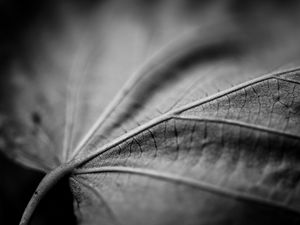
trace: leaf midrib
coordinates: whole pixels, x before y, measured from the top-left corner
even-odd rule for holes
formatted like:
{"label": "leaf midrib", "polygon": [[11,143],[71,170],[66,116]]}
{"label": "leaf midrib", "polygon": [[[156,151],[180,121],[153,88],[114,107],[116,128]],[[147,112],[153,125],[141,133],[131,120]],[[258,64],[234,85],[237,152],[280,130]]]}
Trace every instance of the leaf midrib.
{"label": "leaf midrib", "polygon": [[[113,99],[96,120],[94,124],[88,131],[85,136],[81,139],[79,143],[71,153],[71,159],[73,159],[80,153],[103,124],[112,112],[116,111],[115,110],[128,95],[131,91],[139,82],[143,77],[147,75],[149,76],[154,73],[159,69],[164,66],[169,64],[181,58],[190,52],[191,48],[193,50],[207,45],[208,40],[210,44],[215,43],[224,42],[224,40],[218,36],[222,37],[222,35],[217,35],[213,38],[204,38],[199,41],[199,37],[196,35],[199,29],[193,29],[185,33],[178,38],[172,40],[167,44],[160,48],[141,65],[129,78],[120,90],[114,97]],[[173,52],[176,54],[169,54]]]}
{"label": "leaf midrib", "polygon": [[[180,118],[184,119],[185,118],[179,115],[179,114],[194,107],[207,103],[229,94],[247,87],[260,82],[272,79],[278,80],[277,76],[288,73],[297,72],[300,68],[297,68],[275,74],[268,74],[228,89],[215,94],[204,98],[168,112],[160,116],[153,119],[142,125],[138,126],[130,131],[97,149],[95,149],[88,155],[78,160],[73,159],[70,161],[77,161],[77,162],[74,168],[81,165],[105,152],[126,140],[136,135],[141,132],[150,128],[164,121],[174,118],[180,119]],[[216,121],[221,121],[225,122],[238,124],[244,126],[250,126],[254,129],[258,129],[270,132],[289,136],[295,138],[300,138],[300,136],[284,132],[281,132],[277,130],[262,126],[256,125],[252,125],[249,123],[242,122],[234,120],[211,118],[204,118],[198,117],[199,120],[204,120],[206,119]],[[284,80],[288,82],[295,82],[287,79],[281,78],[279,80]],[[195,117],[185,117],[187,119],[195,119]]]}

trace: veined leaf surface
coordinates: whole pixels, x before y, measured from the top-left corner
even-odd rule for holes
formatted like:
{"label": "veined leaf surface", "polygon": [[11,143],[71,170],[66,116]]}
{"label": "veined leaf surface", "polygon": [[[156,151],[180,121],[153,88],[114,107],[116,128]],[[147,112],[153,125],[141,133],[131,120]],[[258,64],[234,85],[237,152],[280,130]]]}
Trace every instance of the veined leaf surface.
{"label": "veined leaf surface", "polygon": [[[21,224],[26,224],[41,197],[63,176],[68,176],[74,196],[74,208],[79,224],[236,224],[297,223],[300,217],[299,180],[300,114],[300,72],[297,68],[299,57],[297,24],[284,13],[281,19],[275,19],[272,9],[263,27],[250,27],[247,21],[238,21],[223,3],[214,3],[191,12],[188,4],[181,1],[174,3],[163,2],[143,4],[135,1],[113,1],[95,5],[87,14],[65,6],[61,8],[59,32],[37,29],[36,46],[27,61],[17,60],[11,71],[11,77],[7,86],[10,99],[1,112],[1,127],[4,143],[3,151],[22,164],[48,173],[37,189],[24,213]],[[33,42],[29,41],[27,45],[33,47]],[[253,15],[254,25],[258,19]],[[271,218],[276,212],[276,220]]]}

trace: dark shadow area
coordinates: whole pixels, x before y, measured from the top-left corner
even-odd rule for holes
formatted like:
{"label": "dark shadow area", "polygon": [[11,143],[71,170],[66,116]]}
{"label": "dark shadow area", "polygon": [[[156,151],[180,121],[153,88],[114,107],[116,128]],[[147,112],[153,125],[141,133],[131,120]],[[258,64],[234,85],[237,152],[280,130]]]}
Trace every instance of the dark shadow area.
{"label": "dark shadow area", "polygon": [[[0,153],[0,224],[7,225],[14,225],[19,223],[23,212],[27,204],[43,176],[45,174],[28,169],[18,165],[7,158]],[[76,224],[76,220],[73,211],[73,198],[69,187],[67,178],[56,185],[45,197],[37,209],[31,222],[31,225],[49,225],[56,224],[60,225],[69,224]]]}

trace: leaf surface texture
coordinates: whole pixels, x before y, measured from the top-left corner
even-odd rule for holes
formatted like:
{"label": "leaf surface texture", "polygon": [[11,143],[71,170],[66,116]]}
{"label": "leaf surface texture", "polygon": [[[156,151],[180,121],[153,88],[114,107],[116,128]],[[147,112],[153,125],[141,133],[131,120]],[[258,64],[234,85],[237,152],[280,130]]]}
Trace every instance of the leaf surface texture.
{"label": "leaf surface texture", "polygon": [[[299,223],[300,203],[299,189],[300,109],[300,89],[298,33],[297,24],[284,12],[281,19],[277,19],[273,8],[262,18],[257,14],[241,16],[225,4],[216,2],[192,9],[186,1],[147,3],[136,1],[112,1],[94,5],[87,13],[68,6],[62,7],[57,15],[60,22],[58,32],[50,32],[51,28],[37,29],[36,43],[29,40],[26,44],[34,49],[26,61],[22,58],[16,60],[11,69],[9,83],[11,101],[1,111],[1,132],[4,152],[24,165],[48,172],[65,163],[77,160],[82,162],[72,170],[69,178],[74,197],[74,208],[79,224],[263,224],[273,221],[271,216],[276,212],[276,223]],[[261,19],[268,17],[263,25],[257,25]]]}

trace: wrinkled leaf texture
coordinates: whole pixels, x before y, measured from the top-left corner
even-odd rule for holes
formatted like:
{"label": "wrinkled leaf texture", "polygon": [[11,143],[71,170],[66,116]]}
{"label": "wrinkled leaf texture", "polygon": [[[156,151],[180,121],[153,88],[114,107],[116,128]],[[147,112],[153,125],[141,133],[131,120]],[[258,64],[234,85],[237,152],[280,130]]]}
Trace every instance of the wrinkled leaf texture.
{"label": "wrinkled leaf texture", "polygon": [[[187,1],[144,2],[140,1],[111,1],[94,4],[90,9],[80,10],[67,4],[62,6],[56,16],[60,22],[55,29],[46,26],[43,30],[37,26],[28,33],[27,45],[30,51],[25,58],[17,59],[11,69],[5,104],[1,111],[2,151],[22,164],[48,173],[56,168],[53,178],[68,165],[69,182],[74,196],[74,208],[79,224],[300,224],[299,162],[300,158],[300,96],[299,45],[298,18],[290,17],[296,13],[282,11],[278,19],[278,7],[249,11],[247,15],[239,14],[222,1],[195,5]],[[43,184],[36,195],[43,189]]]}

